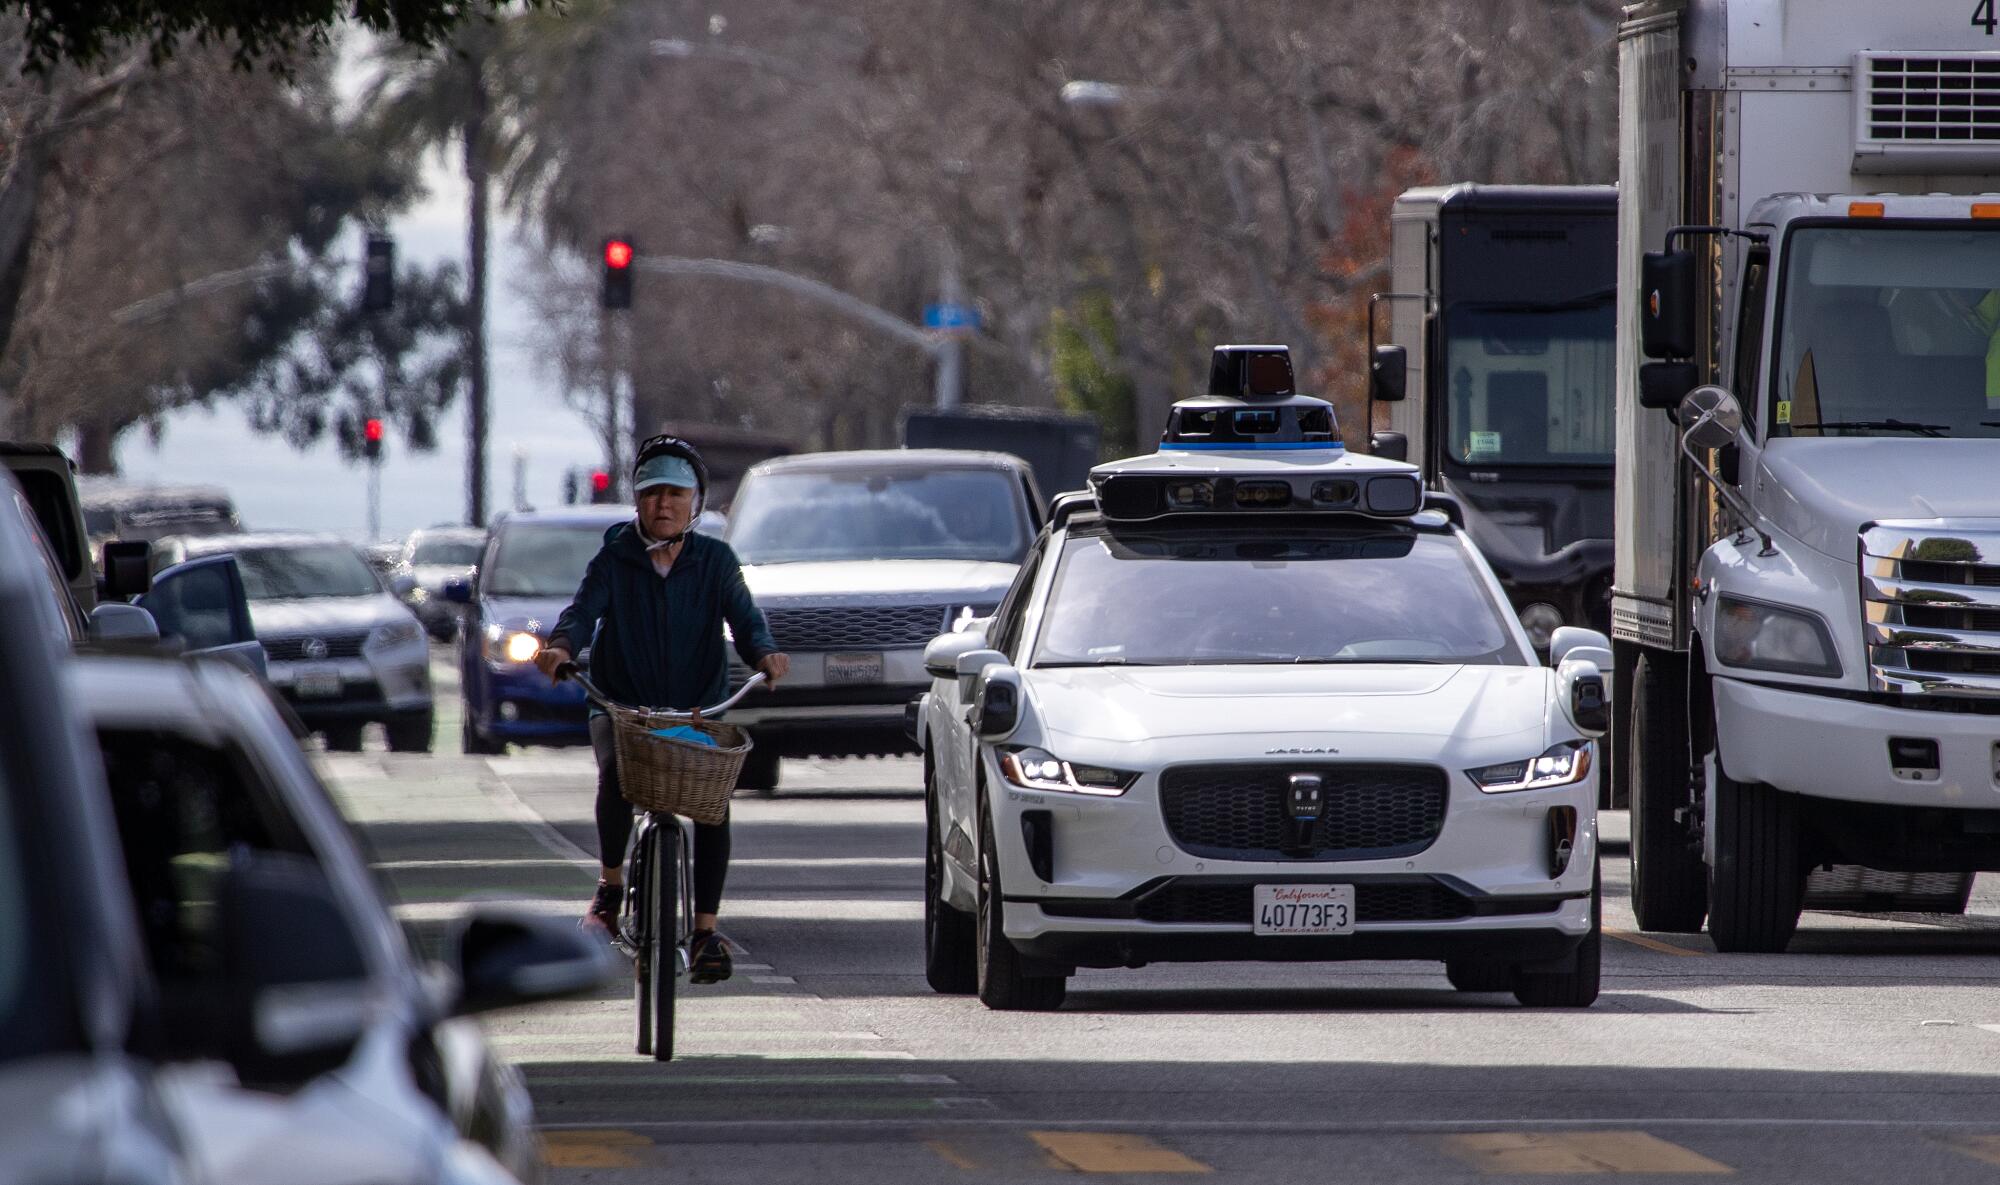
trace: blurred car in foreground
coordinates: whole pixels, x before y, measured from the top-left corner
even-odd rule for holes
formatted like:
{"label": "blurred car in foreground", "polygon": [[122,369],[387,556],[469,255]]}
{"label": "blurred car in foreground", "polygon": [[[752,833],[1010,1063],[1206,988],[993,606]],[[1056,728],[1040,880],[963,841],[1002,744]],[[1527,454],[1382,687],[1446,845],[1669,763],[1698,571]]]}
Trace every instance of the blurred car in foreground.
{"label": "blurred car in foreground", "polygon": [[[765,462],[747,472],[732,507],[727,537],[744,565],[747,582],[792,670],[782,686],[734,711],[731,720],[749,727],[757,741],[740,781],[745,788],[776,789],[780,757],[869,755],[910,751],[904,707],[929,686],[922,659],[924,645],[957,622],[992,614],[1042,523],[1042,502],[1027,464],[1012,455],[954,450],[908,449],[794,455]],[[733,683],[748,679],[748,669],[733,662]]]}
{"label": "blurred car in foreground", "polygon": [[462,747],[469,754],[502,754],[507,743],[558,745],[588,743],[587,704],[581,691],[572,681],[554,686],[532,663],[611,527],[633,518],[630,506],[587,505],[551,511],[502,515],[493,525],[475,579],[455,578],[446,583],[447,598],[466,609],[459,656],[463,702]]}
{"label": "blurred car in foreground", "polygon": [[444,583],[450,579],[471,580],[475,575],[488,532],[480,528],[447,527],[418,530],[408,538],[394,574],[410,581],[397,589],[433,638],[449,642],[456,634],[461,622],[461,608],[444,598]]}
{"label": "blurred car in foreground", "polygon": [[155,562],[174,562],[227,553],[236,557],[256,634],[268,657],[269,678],[309,728],[324,734],[330,750],[359,749],[365,724],[383,723],[392,751],[430,751],[434,721],[428,647],[420,623],[371,570],[356,547],[335,537],[301,534],[259,534],[161,540],[155,547]]}

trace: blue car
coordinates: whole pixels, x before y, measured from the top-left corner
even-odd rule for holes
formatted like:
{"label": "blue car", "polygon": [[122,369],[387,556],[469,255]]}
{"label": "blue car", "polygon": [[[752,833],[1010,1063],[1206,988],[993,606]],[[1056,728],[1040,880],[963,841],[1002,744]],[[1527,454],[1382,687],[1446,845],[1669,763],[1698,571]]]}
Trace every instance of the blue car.
{"label": "blue car", "polygon": [[533,663],[610,527],[633,518],[630,506],[587,505],[542,512],[507,514],[494,521],[474,579],[454,578],[445,583],[445,599],[468,606],[460,656],[463,702],[462,747],[467,754],[500,755],[508,744],[567,745],[588,743],[586,700],[575,683],[552,685]]}

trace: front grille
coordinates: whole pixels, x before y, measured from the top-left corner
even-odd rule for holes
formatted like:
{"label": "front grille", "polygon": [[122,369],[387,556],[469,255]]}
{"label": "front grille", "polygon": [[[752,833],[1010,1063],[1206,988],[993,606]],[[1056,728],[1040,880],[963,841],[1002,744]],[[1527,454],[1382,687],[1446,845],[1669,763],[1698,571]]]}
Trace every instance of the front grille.
{"label": "front grille", "polygon": [[[312,661],[360,657],[369,634],[367,630],[303,635],[293,637],[260,639],[270,661],[285,662]],[[308,655],[308,643],[315,639],[323,643],[326,649],[324,655]]]}
{"label": "front grille", "polygon": [[1930,144],[2000,142],[2000,55],[1983,52],[1944,56],[1917,56],[1862,55],[1859,88],[1864,105],[1865,139],[1889,143]]}
{"label": "front grille", "polygon": [[764,614],[780,650],[792,652],[889,649],[922,646],[947,630],[960,605],[919,605],[915,606],[848,606],[772,609]]}
{"label": "front grille", "polygon": [[[1415,882],[1363,883],[1355,884],[1355,908],[1357,924],[1372,924],[1455,920],[1479,914],[1517,914],[1549,912],[1557,903],[1543,897],[1519,902],[1477,902],[1434,881]],[[1165,924],[1225,924],[1248,927],[1253,921],[1254,886],[1250,884],[1173,884],[1152,893],[1136,903],[1135,916],[1144,921]]]}
{"label": "front grille", "polygon": [[1926,524],[1882,523],[1864,531],[1859,542],[1864,638],[1873,691],[1923,696],[2000,697],[2000,522]]}
{"label": "front grille", "polygon": [[[1161,774],[1161,807],[1171,836],[1189,854],[1212,858],[1254,860],[1343,860],[1405,856],[1425,850],[1440,834],[1449,790],[1445,771],[1431,766],[1391,764],[1287,764],[1189,765],[1170,767]],[[1287,808],[1291,775],[1312,773],[1324,779],[1323,815],[1302,846]]]}

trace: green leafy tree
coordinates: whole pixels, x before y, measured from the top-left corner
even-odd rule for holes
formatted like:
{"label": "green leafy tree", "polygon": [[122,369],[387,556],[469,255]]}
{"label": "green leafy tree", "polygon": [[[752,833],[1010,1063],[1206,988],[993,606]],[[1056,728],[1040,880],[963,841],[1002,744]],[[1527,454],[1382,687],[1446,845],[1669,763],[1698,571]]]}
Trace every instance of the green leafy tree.
{"label": "green leafy tree", "polygon": [[1083,295],[1068,308],[1053,311],[1047,339],[1058,402],[1067,410],[1093,415],[1099,422],[1103,453],[1107,459],[1127,454],[1137,444],[1134,422],[1134,381],[1120,360],[1115,307],[1110,297],[1099,291]]}

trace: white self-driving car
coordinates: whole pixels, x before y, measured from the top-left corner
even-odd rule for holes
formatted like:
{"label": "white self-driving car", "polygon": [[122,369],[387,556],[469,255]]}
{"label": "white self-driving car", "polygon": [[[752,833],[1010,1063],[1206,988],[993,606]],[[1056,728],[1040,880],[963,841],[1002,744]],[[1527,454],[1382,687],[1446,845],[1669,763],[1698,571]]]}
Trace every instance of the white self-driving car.
{"label": "white self-driving car", "polygon": [[916,716],[927,776],[926,945],[928,980],[940,992],[975,992],[992,1008],[1057,1008],[1075,968],[1137,966],[1151,961],[1439,959],[1460,990],[1510,991],[1530,1005],[1587,1006],[1598,994],[1597,742],[1609,713],[1598,663],[1611,658],[1601,634],[1564,628],[1552,641],[1550,666],[1540,665],[1495,576],[1444,507],[1428,509],[1413,466],[1343,453],[1326,403],[1293,395],[1282,346],[1218,349],[1211,398],[1177,404],[1160,454],[1098,467],[1089,493],[1063,497],[996,613],[934,640],[925,655],[933,681]]}

